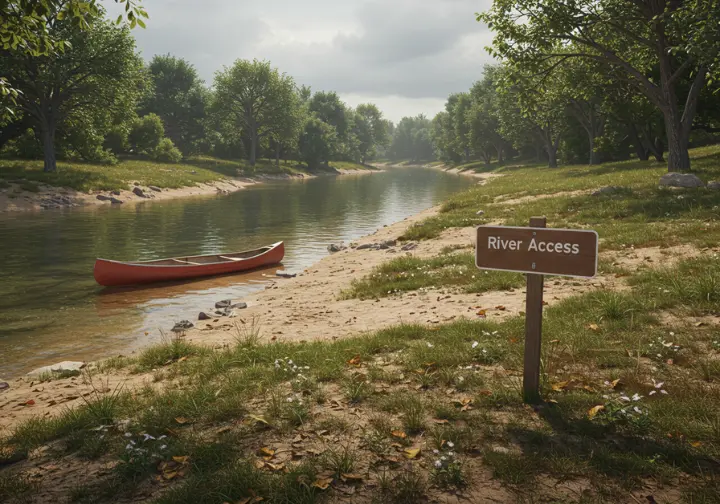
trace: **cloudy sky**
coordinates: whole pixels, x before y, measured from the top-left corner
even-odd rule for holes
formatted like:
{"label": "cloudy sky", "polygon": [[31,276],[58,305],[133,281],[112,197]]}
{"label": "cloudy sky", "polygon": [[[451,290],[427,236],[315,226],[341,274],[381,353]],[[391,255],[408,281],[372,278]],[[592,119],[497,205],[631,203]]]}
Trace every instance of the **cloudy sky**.
{"label": "cloudy sky", "polygon": [[[185,58],[195,65],[204,81],[211,83],[215,71],[239,58],[266,59],[301,84],[310,85],[314,91],[335,90],[352,106],[365,102],[375,102],[390,120],[398,121],[402,116],[423,113],[431,117],[442,108],[448,93],[467,90],[481,75],[483,65],[492,60],[484,49],[492,39],[487,27],[475,21],[475,13],[491,6],[490,0],[166,0],[143,0],[150,17],[146,29],[133,30],[139,47],[146,60],[157,54],[169,53]],[[112,2],[107,2],[111,14],[119,11]]]}

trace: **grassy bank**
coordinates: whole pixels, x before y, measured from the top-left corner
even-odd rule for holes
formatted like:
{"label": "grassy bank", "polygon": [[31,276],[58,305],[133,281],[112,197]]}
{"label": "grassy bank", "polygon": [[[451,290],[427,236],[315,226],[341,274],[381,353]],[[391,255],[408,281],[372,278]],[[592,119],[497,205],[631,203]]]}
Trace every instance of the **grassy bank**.
{"label": "grassy bank", "polygon": [[[658,180],[667,171],[663,163],[627,161],[593,166],[567,166],[554,169],[537,167],[511,166],[497,168],[494,172],[504,176],[491,179],[484,185],[451,197],[443,206],[439,214],[411,228],[403,238],[408,239],[424,239],[436,237],[446,228],[474,226],[491,222],[500,222],[510,225],[526,225],[532,215],[547,215],[548,227],[565,228],[594,228],[604,239],[600,247],[605,250],[632,246],[669,245],[692,243],[702,246],[717,244],[720,237],[720,228],[713,224],[719,217],[720,192],[705,189],[679,192],[658,187]],[[694,173],[706,182],[720,179],[720,145],[690,150]],[[599,196],[592,196],[591,191],[608,186],[621,187],[615,192]],[[476,215],[479,210],[485,211],[482,215]]]}
{"label": "grassy bank", "polygon": [[[102,165],[78,162],[59,162],[57,173],[44,173],[42,161],[10,160],[0,159],[0,184],[11,182],[18,182],[24,190],[38,191],[37,183],[57,187],[63,187],[82,191],[127,189],[130,181],[137,181],[144,186],[153,185],[163,188],[178,188],[216,181],[226,177],[278,175],[294,175],[310,173],[306,167],[295,162],[281,162],[279,167],[271,160],[259,160],[254,168],[246,160],[227,160],[203,156],[191,158],[179,164],[163,163],[137,159],[124,159],[115,165]],[[370,169],[365,166],[349,162],[339,162],[330,164],[346,170]]]}

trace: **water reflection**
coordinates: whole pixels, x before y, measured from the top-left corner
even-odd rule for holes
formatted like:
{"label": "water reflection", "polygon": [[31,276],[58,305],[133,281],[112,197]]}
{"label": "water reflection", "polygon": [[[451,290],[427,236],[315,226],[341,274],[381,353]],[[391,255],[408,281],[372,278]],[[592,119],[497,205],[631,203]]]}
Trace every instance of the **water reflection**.
{"label": "water reflection", "polygon": [[247,250],[282,240],[286,242],[285,268],[292,270],[303,269],[327,254],[327,243],[352,240],[432,206],[450,194],[471,184],[471,180],[433,170],[415,169],[391,169],[384,173],[299,180],[261,185],[227,196],[146,203],[121,207],[106,206],[24,214],[0,215],[0,236],[3,260],[0,269],[0,376],[7,377],[52,361],[83,358],[92,359],[133,348],[159,337],[159,328],[167,328],[181,318],[195,318],[199,309],[210,307],[217,299],[239,298],[263,287],[263,272],[257,272],[140,289],[104,291],[93,281],[92,268],[96,257],[124,260],[148,260],[166,257]]}

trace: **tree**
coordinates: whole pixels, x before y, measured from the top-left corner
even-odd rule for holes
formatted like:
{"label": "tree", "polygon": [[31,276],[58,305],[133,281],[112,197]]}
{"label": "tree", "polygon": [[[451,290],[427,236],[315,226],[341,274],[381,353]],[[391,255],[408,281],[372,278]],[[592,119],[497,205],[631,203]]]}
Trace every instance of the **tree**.
{"label": "tree", "polygon": [[182,152],[189,154],[197,151],[197,144],[205,135],[205,124],[206,110],[209,99],[209,93],[204,87],[193,65],[181,58],[177,58],[170,55],[156,55],[149,64],[148,69],[154,87],[141,107],[141,114],[155,113],[162,119],[165,129],[165,133]]}
{"label": "tree", "polygon": [[149,154],[159,145],[164,136],[165,132],[163,122],[159,116],[155,114],[149,114],[141,118],[136,119],[132,125],[130,132],[128,136],[128,140],[133,150],[137,153]]}
{"label": "tree", "polygon": [[250,162],[253,167],[256,163],[259,141],[277,134],[283,127],[283,122],[289,119],[289,112],[296,100],[295,85],[292,78],[271,67],[269,62],[254,60],[238,60],[230,67],[226,67],[215,74],[215,100],[218,105],[216,109],[220,115],[234,123],[236,128],[241,129],[250,146]]}
{"label": "tree", "polygon": [[134,42],[127,28],[118,28],[99,18],[87,20],[89,27],[82,31],[70,21],[54,18],[49,21],[49,35],[55,39],[67,41],[71,45],[60,53],[53,53],[46,56],[34,56],[27,52],[13,51],[0,52],[0,67],[6,70],[16,88],[21,92],[16,101],[23,112],[31,117],[44,149],[44,170],[50,172],[56,171],[55,139],[58,127],[71,118],[80,115],[122,115],[128,113],[128,103],[134,103],[142,87],[142,62],[135,52]]}
{"label": "tree", "polygon": [[310,169],[316,169],[322,162],[326,162],[332,157],[337,146],[337,132],[335,128],[318,117],[313,113],[305,123],[299,139],[299,150],[302,161],[305,161]]}
{"label": "tree", "polygon": [[434,149],[431,131],[432,123],[423,114],[413,117],[403,117],[395,128],[391,146],[390,147],[390,154],[393,159],[408,159],[412,162],[417,162],[423,160],[431,160],[434,156]]}
{"label": "tree", "polygon": [[[508,59],[511,63],[540,72],[550,72],[561,62],[573,58],[592,59],[613,68],[620,68],[628,80],[634,83],[663,114],[668,144],[668,170],[681,172],[690,170],[688,148],[690,131],[696,113],[699,95],[708,82],[720,73],[720,29],[720,6],[717,0],[558,0],[551,2],[540,0],[496,0],[491,10],[478,16],[478,20],[486,22],[497,33],[490,53]],[[691,75],[691,86],[682,94],[679,88],[680,80]],[[652,69],[657,69],[658,79],[652,77]]]}
{"label": "tree", "polygon": [[389,138],[387,130],[387,122],[383,119],[383,115],[376,105],[368,103],[357,106],[355,120],[357,135],[359,142],[360,159],[362,164],[365,164],[366,160],[372,158],[376,153],[377,148],[387,145]]}
{"label": "tree", "polygon": [[492,156],[493,149],[500,164],[504,159],[504,153],[507,148],[508,142],[501,134],[499,117],[501,112],[497,90],[499,67],[486,65],[484,69],[483,79],[475,83],[470,91],[472,105],[465,115],[469,125],[468,137],[471,149],[482,156],[488,164]]}
{"label": "tree", "polygon": [[458,93],[454,106],[450,112],[452,114],[451,119],[457,151],[462,153],[465,163],[469,162],[470,154],[470,125],[466,117],[472,106],[472,101],[469,93]]}
{"label": "tree", "polygon": [[[65,20],[81,31],[89,29],[93,20],[103,15],[102,9],[95,0],[80,0],[76,1],[60,0],[0,0],[0,50],[17,52],[30,56],[48,56],[54,53],[60,53],[71,46],[69,41],[57,36],[57,32],[51,29],[52,20]],[[0,74],[0,119],[6,115],[13,115],[17,106],[18,90],[14,86],[12,80]],[[125,4],[125,16],[119,16],[117,20],[118,25],[125,17],[131,29],[138,25],[144,28],[145,24],[142,18],[149,18],[147,13],[137,0],[115,0],[116,3]]]}

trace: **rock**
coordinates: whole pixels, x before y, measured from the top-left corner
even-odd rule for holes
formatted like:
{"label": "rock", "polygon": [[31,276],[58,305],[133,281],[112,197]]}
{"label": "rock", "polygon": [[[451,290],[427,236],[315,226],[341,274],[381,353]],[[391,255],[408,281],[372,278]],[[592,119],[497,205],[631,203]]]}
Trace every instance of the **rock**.
{"label": "rock", "polygon": [[182,320],[174,325],[171,331],[177,333],[186,331],[186,330],[194,327],[194,324],[187,320]]}
{"label": "rock", "polygon": [[198,318],[198,320],[209,320],[215,318],[214,316],[210,315],[205,312],[200,312]]}
{"label": "rock", "polygon": [[705,184],[696,176],[692,174],[687,174],[673,172],[663,175],[660,179],[659,184],[662,186],[690,188],[704,187]]}
{"label": "rock", "polygon": [[111,201],[113,198],[110,196],[100,194],[98,195],[97,195],[96,199],[102,201]]}
{"label": "rock", "polygon": [[591,196],[598,196],[618,193],[623,192],[626,188],[619,186],[607,186],[599,189],[593,192]]}
{"label": "rock", "polygon": [[711,190],[720,190],[720,181],[712,181],[707,184],[707,188]]}
{"label": "rock", "polygon": [[5,382],[0,382],[0,391],[2,391],[10,388],[10,387],[9,383]]}
{"label": "rock", "polygon": [[113,204],[123,204],[123,201],[113,197],[113,198],[110,199],[112,205]]}
{"label": "rock", "polygon": [[137,187],[138,186],[140,186],[140,183],[138,182],[134,182],[134,183],[133,185]]}
{"label": "rock", "polygon": [[332,244],[328,245],[327,250],[332,253],[339,252],[346,249],[347,247],[342,243],[338,243],[340,244]]}
{"label": "rock", "polygon": [[381,242],[380,246],[383,247],[383,246],[387,247],[391,247],[396,245],[398,241],[394,240],[387,240],[382,242]]}
{"label": "rock", "polygon": [[216,302],[215,304],[215,308],[217,309],[221,309],[230,307],[232,303],[232,300],[228,299],[229,300],[224,300]]}
{"label": "rock", "polygon": [[276,274],[276,276],[284,278],[293,278],[297,276],[297,274],[295,273],[291,273],[283,271],[277,271]]}
{"label": "rock", "polygon": [[239,302],[241,303],[236,303],[230,306],[231,309],[243,309],[247,308],[247,304],[244,302]]}
{"label": "rock", "polygon": [[122,193],[118,190],[115,190],[110,193],[113,195],[118,196]]}
{"label": "rock", "polygon": [[355,249],[358,250],[364,250],[369,249],[373,249],[377,246],[374,244],[362,244],[364,245],[360,245]]}
{"label": "rock", "polygon": [[80,371],[86,366],[86,362],[72,361],[65,361],[51,365],[38,368],[28,373],[28,376],[37,376],[49,373],[75,373],[80,374]]}
{"label": "rock", "polygon": [[480,216],[485,214],[484,210],[480,210],[476,212],[476,215]]}
{"label": "rock", "polygon": [[156,186],[151,185],[147,187],[149,188],[149,189],[156,192],[161,192],[162,190],[162,189]]}
{"label": "rock", "polygon": [[411,242],[401,247],[401,251],[408,251],[416,249],[418,246],[418,244],[413,242]]}
{"label": "rock", "polygon": [[140,197],[147,197],[144,192],[141,188],[136,186],[136,187],[133,188],[132,192],[136,195]]}

